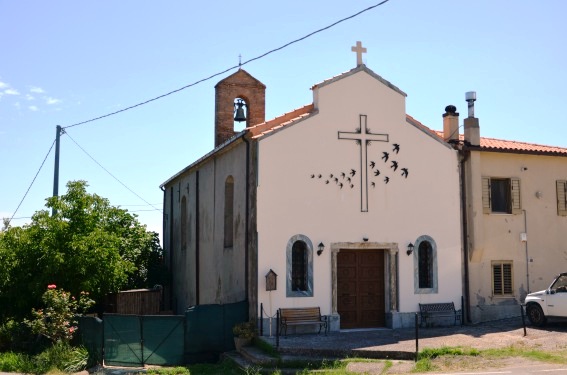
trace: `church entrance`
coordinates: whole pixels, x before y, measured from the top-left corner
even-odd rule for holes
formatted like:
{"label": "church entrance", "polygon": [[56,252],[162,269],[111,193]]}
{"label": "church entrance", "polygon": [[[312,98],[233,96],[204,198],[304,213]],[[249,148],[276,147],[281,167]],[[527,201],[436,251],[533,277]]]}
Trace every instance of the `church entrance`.
{"label": "church entrance", "polygon": [[377,249],[366,249],[362,250],[352,249],[340,249],[337,255],[337,311],[340,316],[340,329],[385,327],[385,282],[384,251]]}

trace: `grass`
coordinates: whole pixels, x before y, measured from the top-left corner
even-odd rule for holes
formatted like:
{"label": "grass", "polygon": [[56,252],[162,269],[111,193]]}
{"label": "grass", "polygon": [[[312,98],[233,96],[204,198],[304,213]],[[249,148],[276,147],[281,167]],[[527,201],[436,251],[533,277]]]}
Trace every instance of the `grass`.
{"label": "grass", "polygon": [[23,353],[11,352],[0,353],[0,371],[5,372],[16,372],[34,374],[40,374],[70,372],[76,372],[85,369],[89,364],[89,356],[87,350],[82,347],[72,347],[67,344],[59,343],[50,347],[36,355],[31,355]]}
{"label": "grass", "polygon": [[445,370],[451,369],[454,370],[456,365],[460,369],[473,369],[483,365],[494,365],[498,360],[510,358],[523,358],[543,362],[559,364],[567,364],[567,351],[559,352],[551,352],[529,348],[525,348],[521,346],[513,345],[508,347],[497,349],[490,349],[480,350],[471,348],[453,347],[445,347],[434,349],[425,349],[419,353],[419,359],[415,365],[414,372],[423,372]]}

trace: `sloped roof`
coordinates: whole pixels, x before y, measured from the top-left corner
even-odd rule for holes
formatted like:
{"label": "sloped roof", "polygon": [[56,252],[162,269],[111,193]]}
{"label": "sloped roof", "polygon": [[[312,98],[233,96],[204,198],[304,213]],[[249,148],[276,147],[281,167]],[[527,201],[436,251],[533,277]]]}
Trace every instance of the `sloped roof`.
{"label": "sloped roof", "polygon": [[232,81],[238,81],[239,86],[245,83],[242,81],[247,81],[249,85],[258,86],[265,88],[267,87],[264,84],[254,77],[244,69],[239,68],[236,72],[226,77],[217,83],[214,88],[221,86],[225,84],[232,84]]}
{"label": "sloped roof", "polygon": [[363,71],[384,84],[388,87],[397,92],[407,98],[407,94],[397,87],[367,67],[363,64],[350,70],[316,84],[312,86],[312,90],[323,87],[327,85],[357,73]]}
{"label": "sloped roof", "polygon": [[[567,148],[543,145],[518,141],[507,140],[485,137],[481,137],[479,150],[484,151],[518,153],[543,154],[563,156],[567,156]],[[443,139],[443,131],[433,131],[439,138]],[[460,134],[459,138],[462,142],[464,139],[464,135]]]}
{"label": "sloped roof", "polygon": [[256,139],[290,125],[309,116],[314,113],[314,104],[309,104],[302,107],[286,113],[273,119],[260,124],[255,125],[251,127],[244,129],[251,133],[253,139]]}

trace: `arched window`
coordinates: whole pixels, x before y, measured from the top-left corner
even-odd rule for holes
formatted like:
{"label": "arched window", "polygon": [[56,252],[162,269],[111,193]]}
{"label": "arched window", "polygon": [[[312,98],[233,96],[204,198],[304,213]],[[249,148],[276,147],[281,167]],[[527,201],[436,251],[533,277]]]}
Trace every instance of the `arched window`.
{"label": "arched window", "polygon": [[413,252],[414,266],[414,292],[417,294],[421,294],[438,293],[437,253],[437,245],[431,236],[424,235],[417,238],[415,244],[416,251]]}
{"label": "arched window", "polygon": [[188,230],[189,230],[187,221],[188,215],[187,209],[186,198],[184,195],[181,200],[181,221],[180,226],[181,236],[181,250],[184,251],[187,249],[188,245]]}
{"label": "arched window", "polygon": [[286,295],[289,297],[306,297],[313,296],[313,246],[311,240],[307,237],[303,235],[295,235],[288,241],[287,248],[287,281],[286,285],[287,291]]}
{"label": "arched window", "polygon": [[419,246],[418,251],[418,264],[419,284],[419,288],[432,288],[433,274],[433,268],[432,259],[433,257],[431,244],[427,241],[422,241]]}
{"label": "arched window", "polygon": [[224,247],[229,248],[233,247],[234,235],[234,223],[233,219],[234,215],[233,211],[234,205],[234,181],[232,176],[228,176],[225,182],[225,190],[224,223]]}
{"label": "arched window", "polygon": [[296,241],[292,247],[292,291],[307,291],[307,270],[308,266],[307,253],[307,247],[304,241]]}

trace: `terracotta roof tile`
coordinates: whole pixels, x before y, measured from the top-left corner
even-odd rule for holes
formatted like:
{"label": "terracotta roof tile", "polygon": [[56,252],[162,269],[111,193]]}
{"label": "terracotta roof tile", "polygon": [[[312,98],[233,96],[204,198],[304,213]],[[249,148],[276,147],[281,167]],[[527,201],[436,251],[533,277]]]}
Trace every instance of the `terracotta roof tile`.
{"label": "terracotta roof tile", "polygon": [[245,129],[252,134],[252,138],[258,138],[266,134],[274,131],[281,128],[289,125],[299,120],[312,114],[314,110],[314,104],[310,104],[291,111],[273,119],[257,125]]}
{"label": "terracotta roof tile", "polygon": [[[540,153],[562,155],[567,156],[567,148],[558,147],[524,142],[499,139],[485,137],[481,137],[480,142],[480,146],[481,150],[490,151],[516,152],[523,153]],[[443,132],[430,130],[434,133],[441,139],[443,139]],[[464,141],[464,135],[460,133],[459,139]],[[420,123],[421,127],[426,125]]]}

